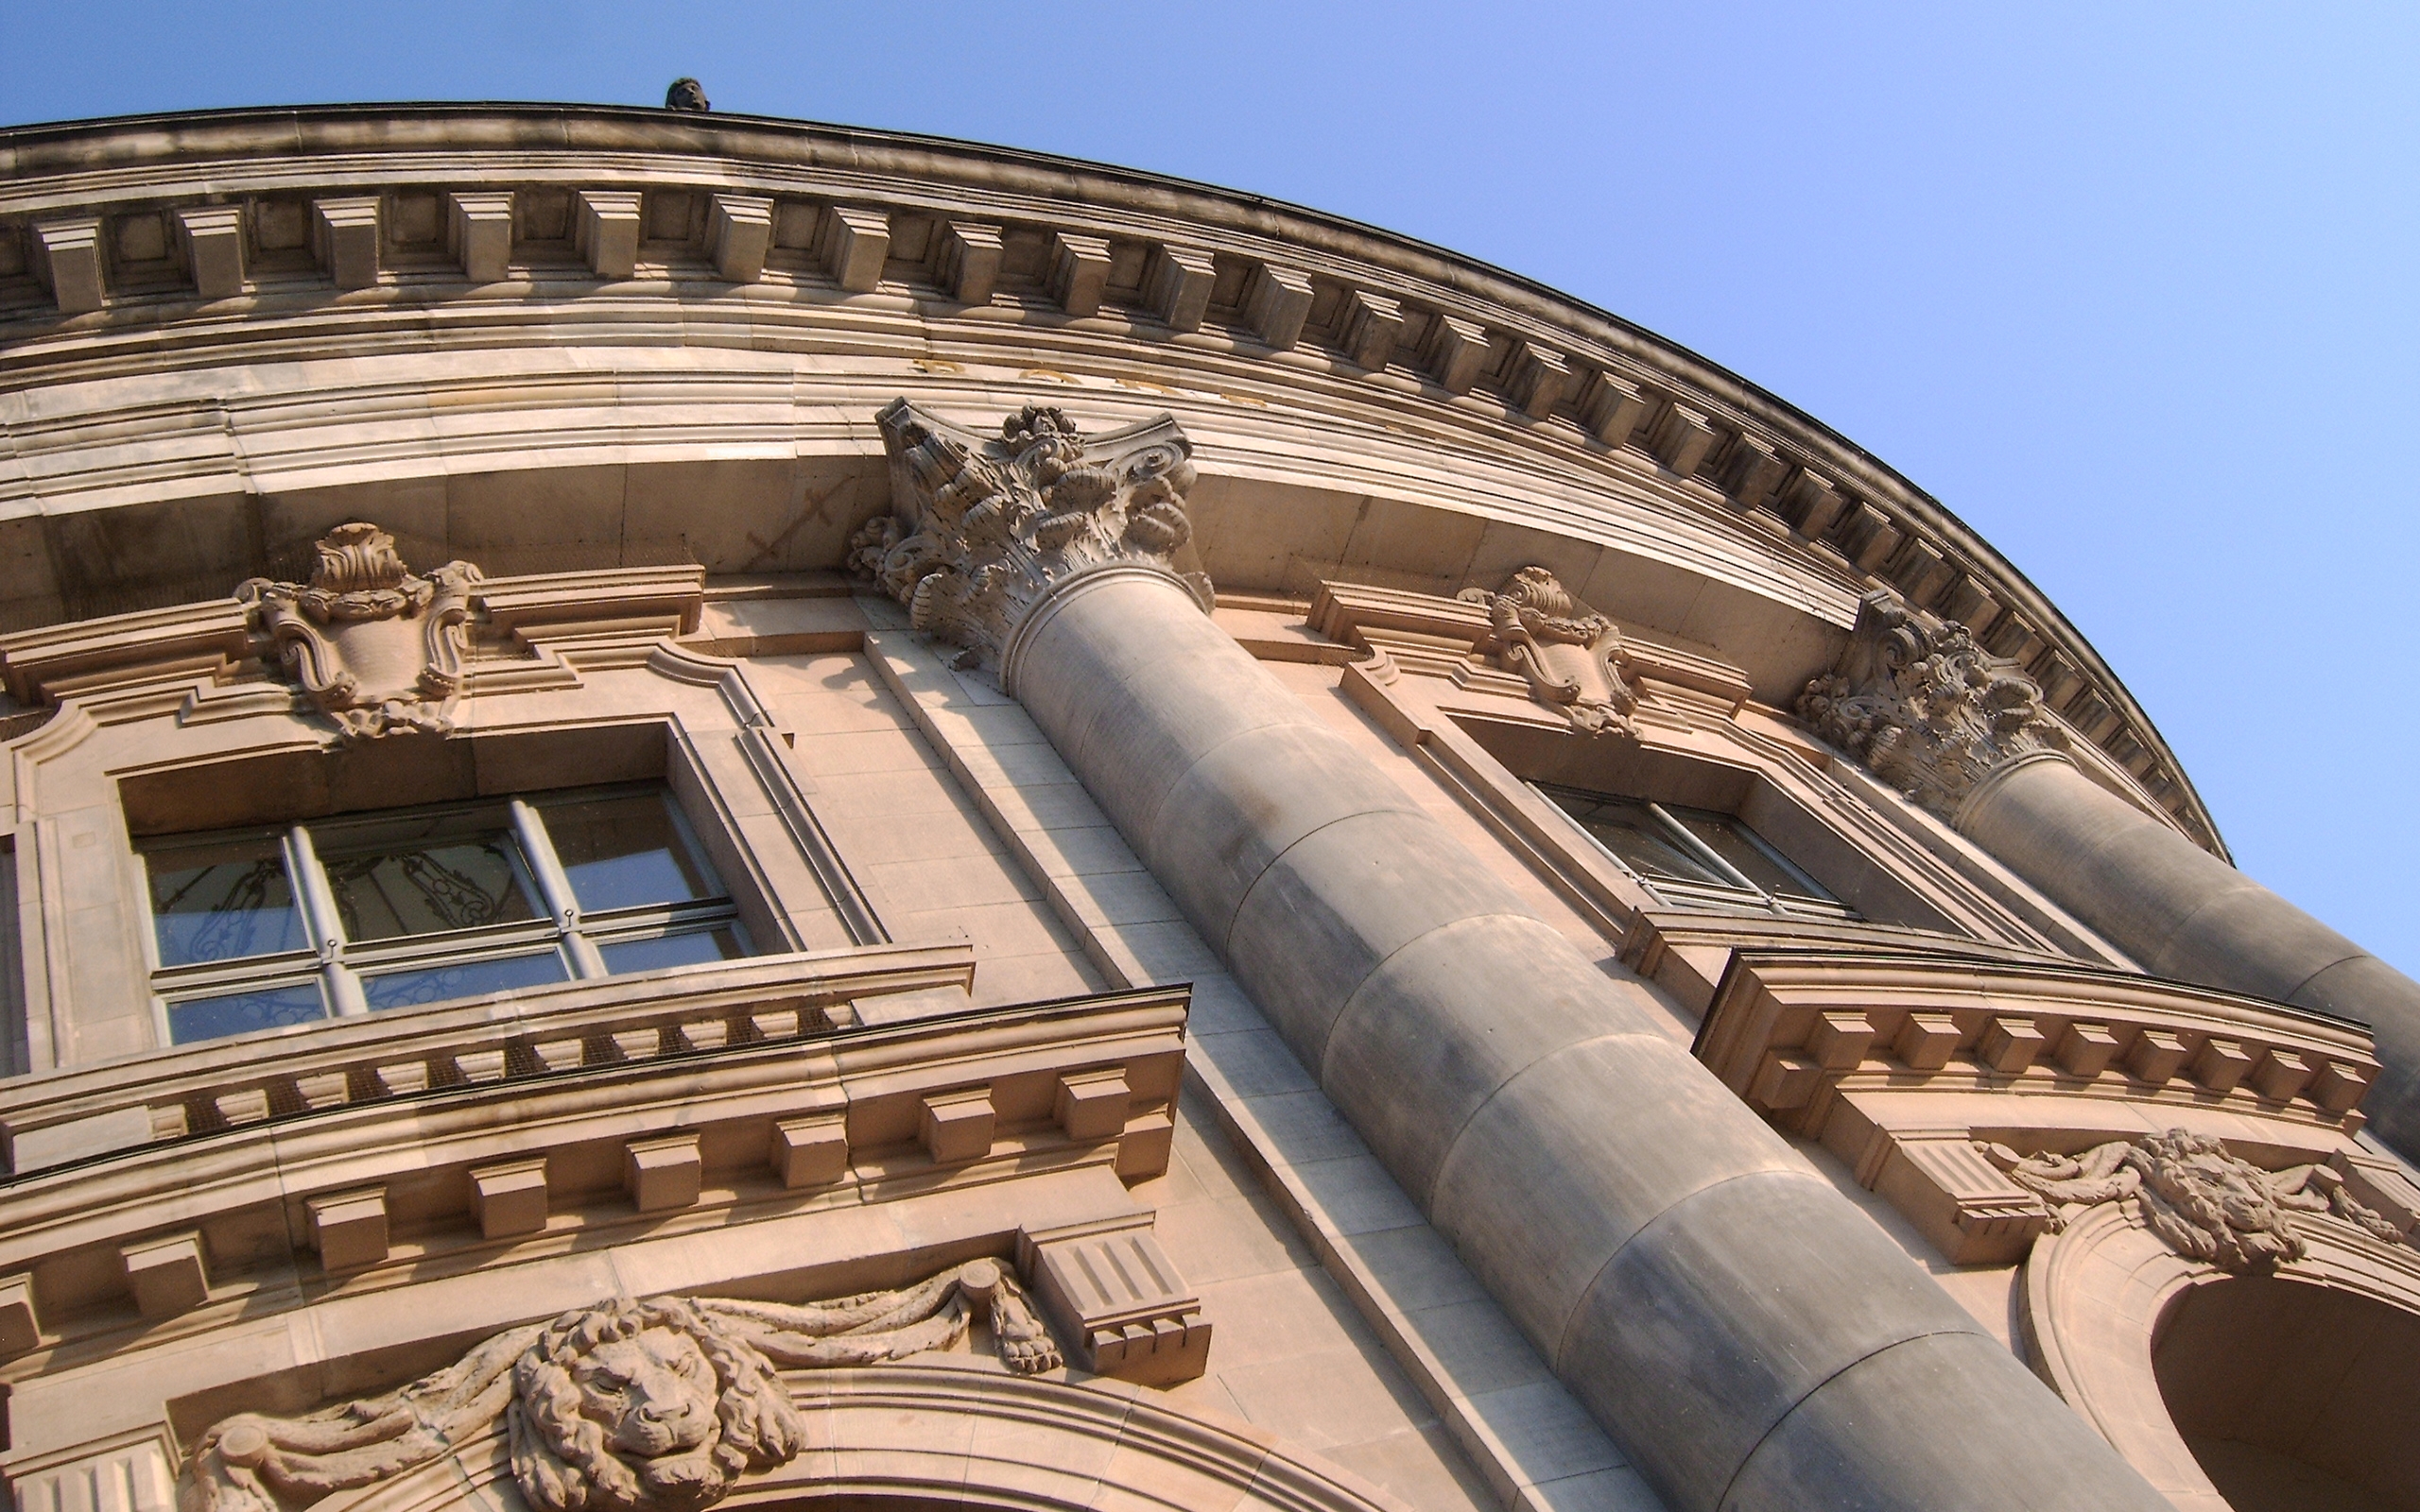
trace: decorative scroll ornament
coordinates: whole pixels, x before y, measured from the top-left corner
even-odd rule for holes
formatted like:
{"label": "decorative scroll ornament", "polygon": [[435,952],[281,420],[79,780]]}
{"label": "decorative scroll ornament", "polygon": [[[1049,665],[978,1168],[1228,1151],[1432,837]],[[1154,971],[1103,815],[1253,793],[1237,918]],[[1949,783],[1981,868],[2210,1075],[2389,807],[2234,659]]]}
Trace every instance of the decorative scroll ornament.
{"label": "decorative scroll ornament", "polygon": [[1184,580],[1207,611],[1213,600],[1206,576],[1179,572],[1173,559],[1191,536],[1184,497],[1195,479],[1188,440],[1167,415],[1088,438],[1057,408],[1026,405],[1004,421],[998,442],[984,440],[897,400],[877,416],[890,459],[895,514],[875,517],[853,538],[850,564],[908,608],[914,628],[964,648],[956,664],[968,667],[987,658],[996,665],[1012,631],[1031,608],[1058,584],[1105,567],[1127,564],[1155,569]]}
{"label": "decorative scroll ornament", "polygon": [[1921,805],[1947,817],[1983,777],[2009,760],[2032,752],[2064,750],[2066,740],[2043,710],[2039,686],[1976,644],[1964,626],[1912,610],[1884,590],[1865,594],[1850,644],[1835,672],[1809,681],[1795,709],[1822,739],[1850,753],[1876,775]]}
{"label": "decorative scroll ornament", "polygon": [[2007,1146],[1977,1140],[1974,1146],[2019,1185],[2045,1198],[2053,1207],[2052,1229],[2063,1229],[2083,1209],[2132,1199],[2143,1223],[2179,1254],[2234,1272],[2261,1272],[2306,1256],[2308,1246],[2290,1221],[2293,1212],[2329,1212],[2391,1246],[2405,1242],[2393,1222],[2351,1197],[2338,1173],[2323,1165],[2303,1165],[2270,1174],[2231,1154],[2217,1139],[2173,1128],[2165,1134],[2101,1144],[2075,1158],[2048,1153],[2022,1158]]}
{"label": "decorative scroll ornament", "polygon": [[180,1512],[285,1512],[336,1491],[374,1484],[456,1451],[505,1422],[514,1476],[531,1512],[694,1512],[720,1501],[742,1472],[786,1464],[805,1446],[805,1428],[775,1369],[876,1365],[956,1343],[976,1314],[988,1315],[1000,1359],[1012,1373],[1035,1374],[1062,1364],[1055,1345],[1015,1281],[994,1262],[977,1259],[908,1288],[802,1306],[706,1298],[614,1300],[491,1337],[455,1364],[396,1391],[291,1419],[245,1413],[216,1422],[193,1447]]}
{"label": "decorative scroll ornament", "polygon": [[271,639],[285,672],[297,681],[315,707],[337,722],[346,744],[398,731],[443,733],[452,728],[452,704],[460,690],[471,588],[483,578],[478,568],[463,561],[449,562],[423,578],[408,572],[389,534],[366,523],[339,524],[318,543],[309,585],[249,579],[233,595],[247,606],[251,627]]}
{"label": "decorative scroll ornament", "polygon": [[1499,657],[1504,667],[1526,678],[1535,700],[1562,710],[1578,731],[1635,734],[1631,718],[1637,697],[1617,668],[1621,639],[1613,623],[1576,599],[1547,568],[1532,565],[1518,570],[1498,592],[1471,587],[1459,593],[1460,600],[1487,607],[1493,632],[1476,650]]}

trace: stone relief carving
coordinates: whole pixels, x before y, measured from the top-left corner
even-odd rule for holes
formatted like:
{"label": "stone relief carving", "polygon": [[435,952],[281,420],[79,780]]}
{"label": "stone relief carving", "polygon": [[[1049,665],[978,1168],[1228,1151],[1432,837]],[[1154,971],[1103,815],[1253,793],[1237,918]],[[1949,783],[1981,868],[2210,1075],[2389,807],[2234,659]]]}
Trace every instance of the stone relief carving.
{"label": "stone relief carving", "polygon": [[987,441],[922,413],[900,399],[877,417],[891,461],[895,514],[875,517],[853,538],[850,564],[908,608],[914,628],[962,647],[959,666],[997,660],[1014,627],[1053,587],[1088,572],[1123,563],[1156,569],[1184,581],[1207,611],[1213,600],[1207,576],[1179,571],[1174,558],[1191,536],[1184,497],[1195,479],[1189,443],[1169,416],[1087,438],[1058,408],[1027,405],[1005,419],[999,441]]}
{"label": "stone relief carving", "polygon": [[248,623],[275,645],[281,664],[319,710],[336,721],[347,744],[399,731],[442,733],[452,729],[452,704],[460,690],[472,587],[483,579],[475,565],[451,561],[424,577],[409,573],[389,534],[366,523],[341,524],[315,545],[315,567],[308,585],[252,578],[238,586],[233,596],[247,606]]}
{"label": "stone relief carving", "polygon": [[1913,610],[1885,590],[1864,595],[1850,644],[1834,672],[1809,681],[1795,709],[1820,737],[1852,755],[1878,777],[1921,805],[1946,817],[1986,774],[2007,761],[2031,752],[2065,749],[2065,737],[2048,717],[2036,684],[1976,644],[1964,626]]}
{"label": "stone relief carving", "polygon": [[2325,1166],[2304,1165],[2271,1174],[2228,1152],[2219,1139],[2174,1128],[2163,1134],[2104,1143],[2074,1158],[2049,1153],[2023,1157],[2005,1145],[1977,1140],[1974,1146],[2019,1185],[2046,1199],[2052,1206],[2051,1228],[2057,1232],[2085,1208],[2132,1199],[2143,1223],[2178,1253],[2235,1272],[2263,1271],[2304,1257],[2308,1246],[2290,1222],[2294,1212],[2330,1212],[2387,1244],[2404,1243],[2394,1223],[2351,1197],[2338,1173]]}
{"label": "stone relief carving", "polygon": [[910,1287],[802,1306],[709,1298],[615,1299],[493,1336],[453,1365],[390,1393],[289,1419],[245,1413],[216,1422],[193,1446],[180,1512],[284,1512],[341,1490],[373,1484],[456,1451],[505,1422],[515,1480],[532,1512],[695,1512],[720,1500],[740,1474],[789,1462],[805,1443],[805,1430],[775,1369],[839,1367],[892,1361],[956,1343],[977,1314],[988,1316],[1000,1360],[1012,1373],[1035,1374],[1062,1364],[1057,1347],[1015,1280],[996,1262],[977,1259]]}
{"label": "stone relief carving", "polygon": [[1520,568],[1495,592],[1475,587],[1461,591],[1460,600],[1487,607],[1492,626],[1490,637],[1474,649],[1498,658],[1505,668],[1524,677],[1537,701],[1563,710],[1576,730],[1635,733],[1630,718],[1637,698],[1617,666],[1622,639],[1612,622],[1579,601],[1547,568],[1534,565]]}

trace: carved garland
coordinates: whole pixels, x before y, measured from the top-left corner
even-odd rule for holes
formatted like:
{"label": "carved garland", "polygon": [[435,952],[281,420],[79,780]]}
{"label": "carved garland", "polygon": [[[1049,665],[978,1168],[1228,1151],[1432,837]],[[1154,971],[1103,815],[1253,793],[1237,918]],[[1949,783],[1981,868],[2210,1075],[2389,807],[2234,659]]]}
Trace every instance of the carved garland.
{"label": "carved garland", "polygon": [[357,521],[339,525],[315,545],[315,566],[308,585],[254,578],[240,584],[233,595],[247,607],[248,625],[273,644],[281,662],[316,708],[335,720],[346,744],[396,732],[444,733],[452,728],[452,702],[460,691],[471,589],[484,577],[477,567],[452,560],[423,578],[408,572],[389,534]]}
{"label": "carved garland", "polygon": [[1459,593],[1460,600],[1487,607],[1492,635],[1475,649],[1499,657],[1505,667],[1525,677],[1536,700],[1564,711],[1576,730],[1592,733],[1608,730],[1632,736],[1635,733],[1631,718],[1637,698],[1616,665],[1622,640],[1612,621],[1577,600],[1547,568],[1533,565],[1521,568],[1495,593],[1474,587]]}
{"label": "carved garland", "polygon": [[775,1368],[823,1368],[876,1364],[955,1344],[978,1314],[989,1318],[999,1358],[1011,1372],[1029,1375],[1059,1366],[1061,1354],[1019,1286],[995,1262],[977,1259],[907,1288],[800,1306],[710,1298],[616,1299],[490,1337],[452,1366],[390,1393],[289,1419],[245,1413],[216,1423],[193,1446],[180,1512],[281,1512],[339,1490],[373,1484],[456,1451],[505,1420],[515,1479],[533,1512],[695,1512],[722,1499],[741,1473],[788,1463],[805,1444],[805,1430]]}
{"label": "carved garland", "polygon": [[1834,672],[1811,680],[1796,702],[1796,711],[1823,739],[1845,751],[1914,801],[1946,818],[1991,770],[2026,753],[2065,750],[2066,739],[2045,713],[2038,685],[1976,644],[1963,625],[1919,613],[1884,590],[1865,594],[1850,644]]}
{"label": "carved garland", "polygon": [[922,413],[900,399],[877,417],[891,461],[895,514],[874,517],[853,538],[850,565],[908,608],[912,627],[962,648],[958,666],[998,661],[1016,624],[1055,586],[1089,572],[1121,563],[1157,569],[1186,583],[1206,611],[1213,602],[1206,576],[1178,571],[1173,558],[1191,537],[1184,498],[1195,479],[1188,442],[1168,416],[1087,439],[1060,409],[1028,404],[1004,420],[999,441],[987,442]]}
{"label": "carved garland", "polygon": [[2337,1172],[2322,1165],[2303,1165],[2270,1174],[2229,1153],[2219,1139],[2173,1128],[2164,1134],[2104,1143],[2073,1158],[2048,1152],[2024,1158],[2005,1145],[1977,1140],[1975,1148],[2024,1187],[2052,1205],[2051,1228],[2059,1232],[2082,1211],[2102,1204],[2132,1202],[2142,1222],[2180,1255],[2238,1273],[2266,1271],[2307,1255],[2308,1244],[2290,1223],[2293,1212],[2329,1212],[2388,1245],[2405,1242],[2394,1223],[2351,1197]]}

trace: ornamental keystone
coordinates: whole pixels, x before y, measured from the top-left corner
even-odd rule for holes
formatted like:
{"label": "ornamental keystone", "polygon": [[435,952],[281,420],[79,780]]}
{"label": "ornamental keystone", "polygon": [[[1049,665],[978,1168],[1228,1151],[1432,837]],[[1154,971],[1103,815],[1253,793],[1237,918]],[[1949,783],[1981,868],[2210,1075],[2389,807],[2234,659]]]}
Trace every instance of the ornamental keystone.
{"label": "ornamental keystone", "polygon": [[1017,627],[1055,588],[1083,576],[1119,566],[1155,570],[1182,583],[1207,611],[1213,601],[1206,576],[1179,570],[1175,558],[1191,539],[1184,497],[1194,480],[1189,443],[1170,415],[1086,438],[1059,408],[1028,404],[1007,418],[994,442],[923,413],[902,398],[877,416],[891,464],[894,514],[876,516],[853,538],[850,565],[908,608],[912,627],[962,648],[956,665],[1000,664]]}
{"label": "ornamental keystone", "polygon": [[1913,610],[1885,590],[1864,595],[1850,644],[1834,671],[1809,682],[1794,707],[1818,736],[1850,754],[1876,776],[1922,806],[1946,818],[1991,771],[2026,754],[2063,752],[2066,742],[2043,707],[2039,687],[2006,660],[1993,656],[1975,643],[1964,626]]}

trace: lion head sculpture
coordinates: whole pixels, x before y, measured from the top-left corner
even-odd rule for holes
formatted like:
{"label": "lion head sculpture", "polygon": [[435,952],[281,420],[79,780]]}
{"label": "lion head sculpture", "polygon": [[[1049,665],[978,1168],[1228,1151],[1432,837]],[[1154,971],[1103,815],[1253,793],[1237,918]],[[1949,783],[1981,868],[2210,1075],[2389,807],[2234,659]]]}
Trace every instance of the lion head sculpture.
{"label": "lion head sculpture", "polygon": [[2219,1140],[2179,1129],[2143,1139],[2127,1160],[2143,1176],[2138,1197],[2147,1224],[2177,1250],[2231,1271],[2266,1271],[2279,1263],[2303,1258],[2308,1246],[2288,1221],[2289,1193],[2279,1179],[2229,1154]]}
{"label": "lion head sculpture", "polygon": [[2399,1227],[2352,1197],[2339,1173],[2321,1165],[2300,1165],[2272,1174],[2233,1154],[2215,1137],[2177,1128],[2138,1140],[2109,1142],[2073,1158],[2048,1151],[2026,1157],[2004,1145],[1979,1140],[1974,1147],[2021,1186],[2055,1205],[2050,1228],[2062,1230],[2073,1214],[2102,1204],[2132,1200],[2145,1226],[2180,1254],[2235,1273],[2264,1272],[2306,1257],[2309,1245],[2293,1226],[2291,1213],[2330,1213],[2388,1246],[2406,1243]]}
{"label": "lion head sculpture", "polygon": [[493,1434],[502,1418],[521,1495],[532,1512],[696,1512],[720,1500],[742,1473],[787,1463],[804,1447],[806,1429],[775,1368],[825,1369],[902,1360],[962,1341],[976,1318],[989,1320],[994,1355],[1011,1374],[1032,1375],[1062,1366],[1059,1349],[1009,1267],[986,1258],[960,1263],[910,1286],[805,1304],[670,1297],[610,1300],[491,1336],[454,1364],[393,1391],[291,1418],[245,1412],[218,1420],[194,1443],[180,1512],[284,1512],[332,1493],[385,1480]]}
{"label": "lion head sculpture", "polygon": [[512,1463],[526,1498],[538,1512],[633,1512],[642,1507],[685,1512],[717,1502],[741,1471],[786,1463],[803,1443],[804,1426],[763,1354],[707,1314],[681,1298],[611,1302],[560,1317],[513,1365],[514,1395],[508,1416]]}

